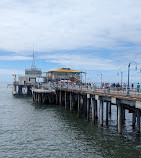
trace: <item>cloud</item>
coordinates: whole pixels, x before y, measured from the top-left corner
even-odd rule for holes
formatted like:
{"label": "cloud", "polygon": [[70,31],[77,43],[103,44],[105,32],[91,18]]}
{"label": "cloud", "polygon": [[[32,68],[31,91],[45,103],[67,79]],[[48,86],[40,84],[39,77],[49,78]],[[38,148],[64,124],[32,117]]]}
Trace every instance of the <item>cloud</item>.
{"label": "cloud", "polygon": [[0,69],[0,75],[10,75],[14,74],[23,75],[24,74],[24,70],[10,69]]}
{"label": "cloud", "polygon": [[52,62],[50,63],[60,64],[60,66],[71,67],[71,68],[75,68],[83,70],[83,69],[90,70],[115,70],[117,69],[117,65],[110,59],[101,58],[97,56],[97,55],[93,53],[84,55],[82,54],[72,54],[74,53],[66,54],[68,53],[63,54],[59,54],[59,56],[57,52],[57,54],[49,54],[46,56],[41,56],[38,58],[46,60],[46,62]]}
{"label": "cloud", "polygon": [[[5,54],[0,52],[0,57],[2,68],[9,62],[2,64],[6,61],[20,61],[33,60],[30,56],[32,53],[32,48],[34,43],[36,53],[35,54],[37,60],[41,59],[42,60],[40,65],[46,67],[46,63],[44,61],[48,62],[48,68],[61,66],[62,67],[71,67],[75,69],[97,71],[103,71],[107,72],[107,79],[109,79],[109,75],[112,76],[109,71],[116,71],[120,68],[127,73],[128,63],[134,59],[140,65],[141,51],[141,17],[140,19],[141,11],[141,0],[118,0],[120,1],[112,0],[46,0],[5,0],[0,2],[0,50],[5,51]],[[15,72],[19,75],[20,71],[16,71],[9,66],[12,69],[1,69],[0,74],[4,73]],[[15,62],[15,67],[22,67],[18,63]],[[131,69],[135,67],[132,64]],[[36,61],[38,64],[40,61]]]}
{"label": "cloud", "polygon": [[21,61],[26,60],[32,60],[32,58],[31,57],[21,56],[0,56],[0,60],[12,61],[23,60]]}
{"label": "cloud", "polygon": [[141,1],[137,0],[132,1],[130,0],[119,0],[118,2],[115,0],[103,1],[105,0],[64,0],[41,0],[43,1],[33,0],[28,1],[26,0],[6,0],[0,2],[0,36],[0,48],[6,50],[10,50],[18,52],[26,52],[32,49],[33,42],[35,44],[38,52],[42,51],[63,50],[68,50],[88,48],[101,49],[101,48],[112,49],[124,47],[121,43],[121,41],[136,44],[141,42],[141,17],[140,19],[141,11]]}

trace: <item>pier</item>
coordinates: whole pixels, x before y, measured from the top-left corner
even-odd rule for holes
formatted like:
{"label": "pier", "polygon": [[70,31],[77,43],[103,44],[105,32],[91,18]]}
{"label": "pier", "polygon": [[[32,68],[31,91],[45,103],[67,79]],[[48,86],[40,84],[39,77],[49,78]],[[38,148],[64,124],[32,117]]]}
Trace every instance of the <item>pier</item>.
{"label": "pier", "polygon": [[[62,106],[66,109],[67,109],[72,113],[74,110],[77,111],[78,117],[81,117],[81,115],[85,115],[87,120],[92,122],[94,124],[98,124],[99,121],[99,123],[101,128],[104,126],[109,126],[109,117],[111,117],[112,113],[112,106],[116,106],[117,108],[117,133],[122,135],[123,127],[126,118],[125,111],[126,110],[128,110],[130,114],[131,112],[132,114],[132,126],[136,131],[137,135],[140,135],[140,126],[141,104],[141,93],[132,92],[132,90],[128,96],[126,90],[113,90],[109,91],[106,89],[89,89],[80,87],[75,88],[69,87],[55,87],[55,90],[48,90],[38,89],[33,90],[33,101],[39,104],[56,104]],[[104,109],[106,109],[106,116],[104,121],[103,117],[104,119]]]}

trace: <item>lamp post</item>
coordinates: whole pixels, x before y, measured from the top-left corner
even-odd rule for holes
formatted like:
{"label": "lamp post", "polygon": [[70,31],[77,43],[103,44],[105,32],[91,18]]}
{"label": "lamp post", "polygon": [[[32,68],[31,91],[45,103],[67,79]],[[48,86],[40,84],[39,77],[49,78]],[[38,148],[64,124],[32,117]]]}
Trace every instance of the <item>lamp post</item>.
{"label": "lamp post", "polygon": [[136,65],[135,70],[137,70],[137,63],[135,61],[131,61],[128,66],[128,81],[127,94],[129,96],[130,87],[129,84],[130,70],[130,67],[131,63],[135,63]]}
{"label": "lamp post", "polygon": [[102,86],[102,74],[103,73],[99,72],[101,76],[101,88]]}
{"label": "lamp post", "polygon": [[[121,89],[122,87],[122,82],[123,74],[123,70],[122,72],[120,68],[119,70],[121,75]],[[119,75],[119,72],[116,74]]]}
{"label": "lamp post", "polygon": [[85,86],[86,84],[86,74],[87,74],[85,70]]}

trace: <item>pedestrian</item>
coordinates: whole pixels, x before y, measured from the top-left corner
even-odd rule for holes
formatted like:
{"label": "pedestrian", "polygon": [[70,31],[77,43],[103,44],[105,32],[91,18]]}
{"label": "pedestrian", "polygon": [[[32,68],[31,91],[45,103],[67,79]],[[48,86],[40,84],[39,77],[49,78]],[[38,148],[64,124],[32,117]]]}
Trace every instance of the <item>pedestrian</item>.
{"label": "pedestrian", "polygon": [[133,91],[134,86],[133,82],[131,86],[132,88]]}
{"label": "pedestrian", "polygon": [[138,82],[137,87],[137,92],[141,91],[140,90],[140,84]]}
{"label": "pedestrian", "polygon": [[126,84],[124,82],[123,89],[126,90]]}

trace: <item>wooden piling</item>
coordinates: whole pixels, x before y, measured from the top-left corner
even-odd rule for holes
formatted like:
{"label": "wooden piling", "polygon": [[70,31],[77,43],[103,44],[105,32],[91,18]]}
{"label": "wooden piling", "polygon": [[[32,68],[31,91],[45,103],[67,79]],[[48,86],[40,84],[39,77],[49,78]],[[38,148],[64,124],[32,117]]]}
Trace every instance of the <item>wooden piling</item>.
{"label": "wooden piling", "polygon": [[65,97],[64,95],[65,99],[65,110],[67,107],[67,92],[65,90]]}
{"label": "wooden piling", "polygon": [[70,91],[70,112],[73,112],[73,95]]}
{"label": "wooden piling", "polygon": [[133,129],[135,129],[136,119],[136,113],[133,112],[132,117],[132,125]]}
{"label": "wooden piling", "polygon": [[59,103],[60,107],[62,104],[62,100],[61,96],[62,94],[61,93],[61,89],[59,92]]}
{"label": "wooden piling", "polygon": [[118,109],[118,134],[121,134],[122,132],[122,110],[121,112],[122,109],[121,104],[119,104],[117,105]]}
{"label": "wooden piling", "polygon": [[126,121],[125,116],[125,109],[123,105],[122,107],[122,124],[125,124],[125,119]]}
{"label": "wooden piling", "polygon": [[98,109],[97,100],[95,100],[95,115],[96,121],[98,118]]}
{"label": "wooden piling", "polygon": [[137,134],[140,135],[140,110],[137,110]]}
{"label": "wooden piling", "polygon": [[100,100],[100,126],[103,127],[103,100]]}
{"label": "wooden piling", "polygon": [[80,94],[77,94],[78,107],[78,117],[80,117],[81,113],[80,107],[81,109],[80,98]]}
{"label": "wooden piling", "polygon": [[109,104],[110,103],[106,102],[106,125],[108,125],[108,114],[109,108]]}
{"label": "wooden piling", "polygon": [[108,102],[109,106],[109,115],[111,118],[111,102]]}
{"label": "wooden piling", "polygon": [[92,121],[94,125],[95,123],[97,118],[96,117],[96,100],[93,98],[91,98],[92,112]]}
{"label": "wooden piling", "polygon": [[90,94],[87,94],[87,119],[89,122],[90,118]]}
{"label": "wooden piling", "polygon": [[35,102],[35,92],[32,93],[33,98],[33,102]]}
{"label": "wooden piling", "polygon": [[58,91],[56,91],[56,104],[58,104]]}

